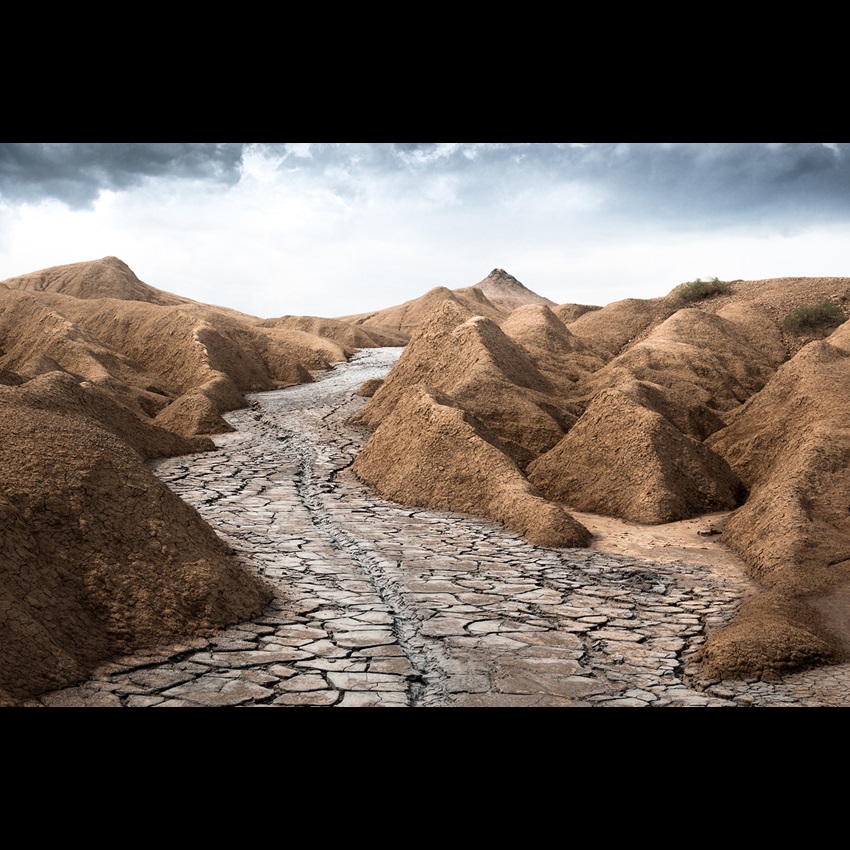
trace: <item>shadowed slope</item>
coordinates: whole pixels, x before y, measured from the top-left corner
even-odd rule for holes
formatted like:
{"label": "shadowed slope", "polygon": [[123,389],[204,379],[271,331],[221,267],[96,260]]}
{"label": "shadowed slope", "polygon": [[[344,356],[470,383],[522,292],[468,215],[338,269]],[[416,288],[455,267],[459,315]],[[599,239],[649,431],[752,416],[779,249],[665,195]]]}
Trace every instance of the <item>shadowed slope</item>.
{"label": "shadowed slope", "polygon": [[243,571],[200,517],[148,471],[138,453],[83,415],[56,413],[28,403],[21,389],[6,389],[0,407],[0,516],[0,548],[4,552],[0,599],[0,699],[13,700],[80,680],[110,655],[227,625],[260,612],[271,597],[261,582]]}
{"label": "shadowed slope", "polygon": [[497,434],[512,459],[522,466],[556,443],[577,415],[569,405],[558,401],[552,383],[537,369],[526,351],[502,332],[496,324],[484,317],[471,317],[465,309],[454,303],[446,303],[438,306],[429,320],[422,325],[381,387],[352,421],[374,428],[390,414],[406,391],[420,384],[441,391]]}
{"label": "shadowed slope", "polygon": [[598,395],[585,413],[558,445],[528,466],[528,480],[547,498],[564,503],[577,510],[590,511],[642,523],[672,522],[712,511],[729,510],[739,505],[745,494],[740,482],[725,462],[698,441],[683,434],[664,417],[642,406],[617,390],[606,390]]}
{"label": "shadowed slope", "polygon": [[[384,496],[407,504],[479,514],[501,522],[535,544],[546,546],[587,546],[591,540],[589,532],[562,509],[540,497],[500,446],[500,439],[473,416],[454,406],[445,395],[417,387],[408,391],[373,435],[352,468],[357,476],[374,487]],[[396,460],[390,464],[385,461],[389,456]]]}

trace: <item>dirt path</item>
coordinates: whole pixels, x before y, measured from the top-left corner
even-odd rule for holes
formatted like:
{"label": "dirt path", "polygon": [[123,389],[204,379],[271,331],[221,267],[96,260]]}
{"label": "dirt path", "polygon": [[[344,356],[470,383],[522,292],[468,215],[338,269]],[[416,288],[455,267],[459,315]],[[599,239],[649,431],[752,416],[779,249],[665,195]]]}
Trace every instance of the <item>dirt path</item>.
{"label": "dirt path", "polygon": [[215,636],[122,659],[101,668],[88,684],[43,696],[44,705],[181,706],[209,705],[420,706],[664,706],[850,704],[844,680],[822,670],[778,684],[727,682],[694,687],[687,662],[709,629],[726,622],[752,585],[706,532],[721,516],[656,527],[642,527],[583,514],[579,518],[599,535],[591,551],[536,548],[496,524],[463,515],[409,508],[384,501],[355,479],[349,468],[367,435],[344,424],[365,401],[353,394],[362,381],[387,373],[400,349],[364,351],[311,383],[254,397],[249,408],[228,415],[237,432],[217,438],[217,451],[155,462],[154,469],[179,495],[195,506],[243,560],[276,587],[276,599],[262,617]]}

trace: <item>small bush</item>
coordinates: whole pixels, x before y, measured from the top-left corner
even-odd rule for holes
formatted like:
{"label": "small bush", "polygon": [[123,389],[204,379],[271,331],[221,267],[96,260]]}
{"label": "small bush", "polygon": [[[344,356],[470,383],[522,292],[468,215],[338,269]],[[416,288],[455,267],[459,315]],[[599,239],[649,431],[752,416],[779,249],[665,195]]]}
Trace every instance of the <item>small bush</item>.
{"label": "small bush", "polygon": [[698,301],[713,296],[721,294],[728,294],[732,291],[728,284],[715,277],[710,281],[703,281],[699,278],[685,285],[678,293],[678,298],[683,301],[690,302]]}
{"label": "small bush", "polygon": [[783,327],[789,332],[797,335],[826,333],[837,327],[846,321],[846,317],[839,307],[827,299],[817,304],[800,307],[788,313],[783,322]]}

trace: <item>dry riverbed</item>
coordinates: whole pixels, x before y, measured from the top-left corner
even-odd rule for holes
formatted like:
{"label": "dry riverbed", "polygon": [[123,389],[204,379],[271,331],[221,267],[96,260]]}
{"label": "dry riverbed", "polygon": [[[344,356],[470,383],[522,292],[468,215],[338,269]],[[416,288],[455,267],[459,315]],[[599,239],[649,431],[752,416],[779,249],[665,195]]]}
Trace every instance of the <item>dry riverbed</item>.
{"label": "dry riverbed", "polygon": [[179,706],[643,706],[850,705],[847,665],[798,674],[779,683],[703,682],[687,662],[710,629],[726,622],[752,586],[734,557],[713,540],[723,514],[664,526],[639,526],[581,513],[576,516],[597,535],[590,550],[536,548],[494,523],[467,516],[406,507],[384,501],[355,479],[349,468],[368,434],[344,423],[365,401],[353,393],[364,380],[385,375],[402,349],[367,349],[308,384],[253,396],[250,407],[227,416],[237,431],[216,438],[217,451],[153,462],[152,469],[180,496],[195,507],[246,564],[276,588],[276,599],[260,618],[205,639],[122,658],[103,666],[88,683],[42,696],[42,705]]}

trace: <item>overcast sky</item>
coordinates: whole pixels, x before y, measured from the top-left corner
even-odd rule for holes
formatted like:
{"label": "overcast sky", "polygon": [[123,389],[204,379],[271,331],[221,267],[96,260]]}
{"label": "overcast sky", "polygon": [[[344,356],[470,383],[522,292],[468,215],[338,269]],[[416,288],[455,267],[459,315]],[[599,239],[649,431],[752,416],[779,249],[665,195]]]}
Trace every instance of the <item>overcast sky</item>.
{"label": "overcast sky", "polygon": [[437,284],[453,288],[475,284],[498,266],[552,301],[603,305],[627,297],[656,297],[693,278],[750,279],[789,276],[850,276],[850,144],[753,144],[569,144],[328,144],[54,144],[0,144],[0,280],[50,266],[117,255],[148,285],[267,318],[286,314],[334,316],[380,309],[419,296]]}

